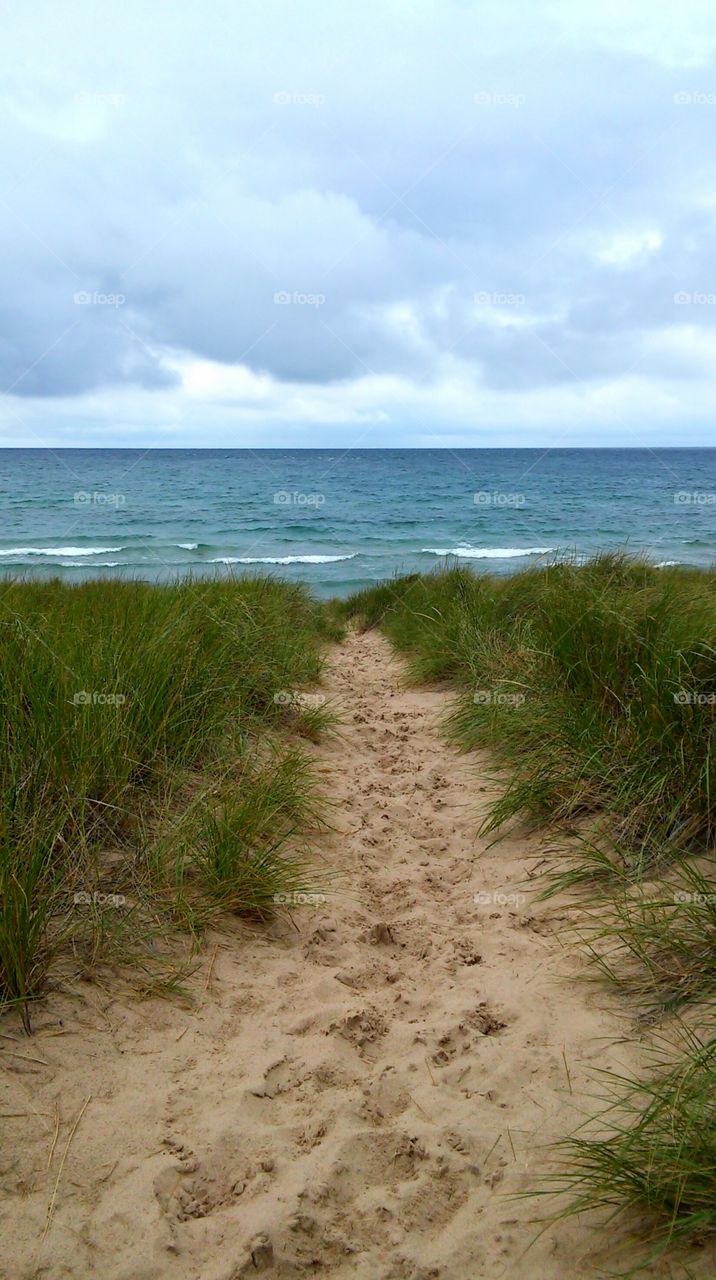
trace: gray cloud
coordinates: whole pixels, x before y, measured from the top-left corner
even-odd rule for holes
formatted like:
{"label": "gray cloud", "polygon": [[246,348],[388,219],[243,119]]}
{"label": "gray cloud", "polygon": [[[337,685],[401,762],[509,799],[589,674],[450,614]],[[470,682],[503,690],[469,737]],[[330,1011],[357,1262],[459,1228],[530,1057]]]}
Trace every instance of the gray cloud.
{"label": "gray cloud", "polygon": [[680,24],[634,4],[628,21],[599,19],[584,7],[539,4],[518,23],[507,23],[502,7],[464,3],[365,6],[354,12],[322,4],[239,6],[214,0],[200,8],[180,0],[169,11],[130,0],[100,8],[72,0],[60,12],[46,2],[12,15],[0,60],[7,90],[2,105],[0,384],[13,398],[63,398],[121,385],[151,391],[177,388],[177,373],[168,365],[176,353],[265,373],[275,382],[326,386],[375,374],[399,377],[418,387],[441,376],[447,359],[461,362],[488,390],[519,391],[617,379],[637,366],[643,376],[692,379],[696,368],[677,345],[669,354],[668,334],[685,326],[713,331],[716,307],[693,299],[714,289],[712,244],[716,195],[711,154],[716,108],[716,23],[704,5],[687,5]]}

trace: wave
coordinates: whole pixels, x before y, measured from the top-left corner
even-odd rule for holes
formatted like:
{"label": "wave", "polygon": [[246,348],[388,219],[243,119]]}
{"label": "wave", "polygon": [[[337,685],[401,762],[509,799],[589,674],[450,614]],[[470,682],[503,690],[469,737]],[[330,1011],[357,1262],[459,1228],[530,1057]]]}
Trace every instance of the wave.
{"label": "wave", "polygon": [[114,547],[93,547],[89,548],[71,547],[48,548],[26,547],[7,549],[0,549],[0,556],[21,556],[32,555],[55,556],[87,556],[122,551],[122,547],[116,546]]}
{"label": "wave", "polygon": [[663,568],[667,567],[678,566],[681,562],[674,560],[664,560],[666,561],[657,562],[654,567],[659,568]]}
{"label": "wave", "polygon": [[198,550],[199,544],[197,543],[179,543],[174,545],[181,549],[190,550]]}
{"label": "wave", "polygon": [[219,557],[211,560],[207,563],[215,563],[230,564],[234,563],[247,564],[271,564],[286,565],[295,563],[312,564],[321,564],[349,560],[355,558],[357,552],[345,555],[299,555],[279,557]]}
{"label": "wave", "polygon": [[504,548],[475,548],[462,546],[447,549],[429,548],[422,548],[422,553],[440,556],[453,556],[461,558],[478,559],[506,559],[545,554],[556,551],[556,547]]}

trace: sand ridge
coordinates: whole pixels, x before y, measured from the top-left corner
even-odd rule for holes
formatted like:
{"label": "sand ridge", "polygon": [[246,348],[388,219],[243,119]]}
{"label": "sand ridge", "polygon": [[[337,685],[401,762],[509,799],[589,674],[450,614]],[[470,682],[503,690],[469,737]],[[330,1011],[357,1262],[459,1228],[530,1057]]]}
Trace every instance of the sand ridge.
{"label": "sand ridge", "polygon": [[[335,892],[260,930],[238,925],[216,936],[197,981],[199,1000],[191,1011],[169,1001],[137,1002],[91,987],[81,1004],[52,996],[30,1041],[8,1020],[2,1077],[4,1125],[0,1206],[5,1248],[0,1264],[2,1278],[103,1276],[107,1280],[242,1280],[259,1275],[287,1280],[306,1275],[370,1280],[573,1280],[621,1263],[581,1220],[548,1227],[537,1240],[535,1201],[512,1197],[532,1184],[551,1139],[569,1133],[578,1120],[578,1094],[593,1091],[593,1068],[635,1066],[637,1047],[615,1043],[625,1029],[624,1014],[602,992],[574,981],[582,962],[559,945],[564,905],[537,903],[527,881],[535,844],[516,835],[491,848],[474,833],[491,789],[476,758],[460,757],[438,733],[447,694],[406,688],[385,638],[372,632],[349,635],[331,656],[323,690],[342,709],[343,726],[315,750],[327,794],[334,804],[336,830],[320,840],[318,875],[341,873]],[[658,1278],[680,1274],[663,1264],[644,1273]],[[55,1185],[53,1218],[42,1240]],[[72,1124],[90,1098],[69,1146]]]}

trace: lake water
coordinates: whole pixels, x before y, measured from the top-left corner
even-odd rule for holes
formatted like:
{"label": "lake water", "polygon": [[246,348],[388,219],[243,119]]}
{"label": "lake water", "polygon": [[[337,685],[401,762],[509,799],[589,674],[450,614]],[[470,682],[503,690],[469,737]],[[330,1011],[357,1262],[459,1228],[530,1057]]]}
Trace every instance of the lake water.
{"label": "lake water", "polygon": [[328,450],[88,450],[6,449],[0,451],[0,572],[26,577],[56,575],[73,582],[97,575],[165,580],[189,572],[219,574],[265,571],[307,581],[320,595],[342,594],[400,571],[427,570],[450,556],[489,572],[509,573],[545,558],[622,547],[655,560],[705,566],[716,562],[716,449]]}

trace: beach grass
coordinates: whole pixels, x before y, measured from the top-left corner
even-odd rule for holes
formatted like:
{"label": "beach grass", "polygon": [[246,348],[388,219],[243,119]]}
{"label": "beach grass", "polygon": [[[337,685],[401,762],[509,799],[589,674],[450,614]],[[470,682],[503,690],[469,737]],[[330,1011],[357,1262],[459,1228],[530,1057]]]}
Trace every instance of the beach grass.
{"label": "beach grass", "polygon": [[657,1061],[645,1078],[604,1073],[602,1080],[606,1087],[597,1116],[581,1131],[561,1143],[558,1148],[564,1167],[546,1180],[569,1194],[568,1207],[559,1216],[571,1216],[587,1210],[601,1209],[610,1225],[616,1216],[632,1214],[649,1245],[641,1260],[617,1274],[637,1274],[673,1245],[698,1246],[716,1232],[716,1039],[712,1033],[703,1039],[684,1029],[680,1044],[660,1043],[656,1049]]}
{"label": "beach grass", "polygon": [[[100,580],[73,587],[57,581],[5,583],[0,610],[0,696],[3,737],[0,766],[0,1000],[27,1008],[43,987],[56,956],[70,947],[96,951],[98,937],[117,930],[101,926],[111,912],[145,920],[156,882],[156,840],[152,875],[147,875],[146,832],[166,827],[176,808],[197,812],[196,795],[202,795],[203,835],[180,823],[171,858],[185,869],[163,876],[163,898],[169,884],[218,898],[240,911],[267,910],[272,893],[294,890],[297,874],[294,856],[281,851],[314,815],[313,778],[295,743],[317,736],[331,713],[304,692],[321,677],[323,643],[336,632],[324,609],[302,588],[262,577],[231,581],[181,581],[167,586]],[[186,864],[197,864],[187,879]]]}

